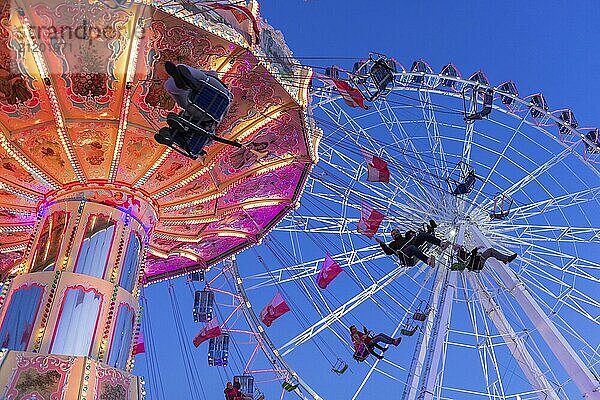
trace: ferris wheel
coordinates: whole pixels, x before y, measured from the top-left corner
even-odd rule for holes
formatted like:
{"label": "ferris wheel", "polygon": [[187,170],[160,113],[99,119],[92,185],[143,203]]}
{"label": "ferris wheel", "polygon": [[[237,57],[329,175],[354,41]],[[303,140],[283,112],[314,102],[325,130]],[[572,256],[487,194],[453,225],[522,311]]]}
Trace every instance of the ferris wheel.
{"label": "ferris wheel", "polygon": [[[384,392],[397,399],[544,399],[599,398],[600,334],[599,270],[600,232],[600,148],[597,128],[581,128],[570,109],[551,110],[543,94],[519,95],[516,83],[491,84],[481,70],[465,78],[452,63],[436,72],[424,60],[417,60],[407,69],[395,60],[373,54],[368,60],[357,62],[350,73],[336,67],[328,68],[312,90],[312,109],[315,125],[322,130],[318,162],[311,172],[298,208],[287,216],[258,247],[238,256],[245,297],[255,308],[280,291],[293,312],[264,330],[271,343],[270,352],[292,369],[300,385],[295,392],[304,398],[372,399]],[[433,268],[422,262],[408,263],[384,253],[374,237],[389,242],[391,229],[419,231],[430,219],[436,222],[435,235],[454,244],[446,249],[433,246],[424,251],[436,259]],[[352,324],[403,339],[399,346],[388,349],[384,358],[355,362],[348,328]],[[508,264],[489,258],[480,271],[457,268],[456,248],[493,248],[507,254],[518,253],[518,258]],[[344,270],[323,289],[315,280],[327,256]],[[376,211],[381,216],[368,236],[363,223]]]}

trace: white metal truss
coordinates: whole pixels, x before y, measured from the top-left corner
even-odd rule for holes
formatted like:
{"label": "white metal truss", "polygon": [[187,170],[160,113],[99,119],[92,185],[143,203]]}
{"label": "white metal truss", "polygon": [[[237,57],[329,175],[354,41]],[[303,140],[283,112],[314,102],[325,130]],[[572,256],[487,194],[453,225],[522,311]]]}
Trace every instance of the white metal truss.
{"label": "white metal truss", "polygon": [[[241,271],[250,301],[276,288],[293,301],[300,315],[290,334],[283,318],[279,329],[268,331],[281,357],[291,361],[306,350],[326,352],[329,346],[343,358],[348,357],[349,338],[345,327],[364,317],[365,303],[382,316],[383,331],[396,333],[400,324],[413,307],[417,294],[427,292],[432,309],[417,338],[413,358],[394,359],[394,352],[382,362],[359,364],[352,399],[367,398],[372,381],[390,380],[393,385],[404,384],[404,398],[509,400],[538,398],[559,399],[573,397],[576,390],[589,398],[596,398],[596,370],[600,364],[600,345],[595,334],[600,324],[600,302],[596,296],[600,264],[594,260],[600,249],[600,201],[599,168],[583,158],[581,143],[567,142],[555,133],[558,126],[576,136],[582,134],[553,115],[532,105],[528,101],[479,82],[479,88],[496,93],[492,112],[486,120],[464,123],[462,92],[435,85],[441,81],[440,74],[399,72],[392,92],[370,104],[368,110],[349,109],[333,87],[315,88],[312,104],[316,123],[325,132],[319,150],[319,163],[310,174],[299,209],[288,215],[272,232],[275,243],[267,239],[262,247],[280,253],[269,262],[269,271]],[[453,272],[448,252],[438,259],[435,271],[422,265],[411,268],[400,267],[395,256],[384,256],[378,245],[356,232],[363,202],[386,214],[377,234],[382,240],[394,228],[416,230],[431,217],[438,222],[437,234],[461,243],[464,227],[470,234],[463,241],[468,248],[480,244],[519,254],[519,259],[509,267],[490,259],[479,275],[471,271]],[[471,192],[459,197],[450,195],[446,178],[460,161],[469,165],[480,179]],[[478,361],[467,368],[477,368],[482,384],[475,388],[453,380],[452,371],[464,361],[455,356],[457,348],[475,353]],[[361,149],[386,161],[391,172],[390,183],[366,182],[366,166]],[[345,272],[324,291],[314,283],[327,251]],[[500,221],[489,217],[497,192],[516,200],[508,216]],[[305,383],[321,396],[322,384],[307,379]],[[465,79],[443,76],[462,87],[473,83]],[[513,100],[509,108],[498,101],[500,95]],[[543,113],[541,118],[531,118],[530,109]],[[588,324],[586,330],[579,329],[572,321]],[[557,358],[567,371],[557,371]],[[435,283],[425,277],[435,273]],[[298,375],[307,372],[295,365]],[[462,325],[452,326],[460,316]]]}

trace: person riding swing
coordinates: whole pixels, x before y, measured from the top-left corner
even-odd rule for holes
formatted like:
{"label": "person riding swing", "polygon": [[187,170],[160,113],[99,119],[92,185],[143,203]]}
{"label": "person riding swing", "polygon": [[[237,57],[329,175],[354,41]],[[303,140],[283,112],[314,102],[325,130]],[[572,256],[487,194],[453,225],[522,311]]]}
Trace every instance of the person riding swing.
{"label": "person riding swing", "polygon": [[[403,264],[409,267],[415,265],[415,257],[433,268],[435,265],[435,257],[431,256],[427,257],[418,247],[426,243],[438,246],[444,251],[450,244],[448,241],[437,238],[432,233],[421,231],[418,234],[411,230],[406,231],[403,237],[398,229],[394,229],[390,232],[394,240],[388,244],[378,238],[375,239],[380,245],[385,254],[390,255],[396,254],[400,259]],[[437,226],[432,219],[429,225],[428,231],[433,232]]]}
{"label": "person riding swing", "polygon": [[204,147],[212,142],[213,140],[240,148],[242,145],[236,142],[224,139],[215,135],[216,128],[228,111],[233,97],[226,86],[213,71],[204,71],[182,64],[176,65],[168,61],[165,64],[165,69],[170,76],[164,84],[166,90],[182,110],[179,114],[170,112],[167,117],[168,127],[163,127],[155,135],[155,140],[194,160],[206,154]]}
{"label": "person riding swing", "polygon": [[[388,349],[379,345],[379,343],[390,344],[397,346],[402,342],[400,337],[394,339],[385,334],[381,333],[375,336],[371,336],[367,328],[363,326],[363,332],[358,331],[355,325],[351,325],[350,328],[351,337],[355,351],[354,358],[358,361],[363,361],[371,354],[380,360],[384,358],[383,354]],[[382,355],[374,351],[375,347],[382,352]]]}

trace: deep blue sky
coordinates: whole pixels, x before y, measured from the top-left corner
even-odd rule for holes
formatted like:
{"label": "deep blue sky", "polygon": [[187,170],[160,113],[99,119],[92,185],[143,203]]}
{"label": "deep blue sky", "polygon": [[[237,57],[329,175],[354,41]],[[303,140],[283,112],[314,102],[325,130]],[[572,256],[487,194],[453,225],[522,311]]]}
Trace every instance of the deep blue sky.
{"label": "deep blue sky", "polygon": [[[359,58],[375,51],[392,56],[408,68],[414,59],[423,58],[437,71],[450,62],[454,63],[465,77],[482,68],[493,86],[511,78],[517,85],[521,97],[538,92],[543,92],[551,109],[572,108],[580,126],[600,126],[600,106],[597,98],[600,91],[600,2],[595,0],[559,1],[408,1],[389,0],[369,1],[345,0],[266,0],[261,2],[261,15],[284,33],[287,43],[297,57]],[[190,399],[185,379],[165,283],[161,283],[147,289],[160,367],[167,399]],[[222,397],[221,383],[211,371],[203,385],[209,399]],[[182,304],[190,304],[181,309],[185,318],[191,318],[192,298],[184,283],[178,282],[175,287]],[[206,373],[206,345],[193,352],[200,377]],[[323,66],[334,63],[350,70],[353,60],[306,60],[308,64]],[[138,355],[136,372],[147,376],[146,357]],[[191,336],[195,328],[190,322],[188,326]]]}

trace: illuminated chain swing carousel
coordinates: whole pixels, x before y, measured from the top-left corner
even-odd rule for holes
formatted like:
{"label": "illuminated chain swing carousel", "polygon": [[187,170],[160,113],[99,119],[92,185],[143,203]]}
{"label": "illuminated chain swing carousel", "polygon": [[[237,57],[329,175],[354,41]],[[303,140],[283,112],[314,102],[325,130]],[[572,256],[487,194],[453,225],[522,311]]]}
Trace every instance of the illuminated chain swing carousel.
{"label": "illuminated chain swing carousel", "polygon": [[[124,398],[143,398],[141,379],[131,374],[141,315],[138,302],[141,286],[198,270],[203,270],[261,240],[296,204],[315,158],[317,138],[306,109],[310,70],[295,62],[280,33],[260,19],[256,1],[200,4],[170,1],[140,1],[46,0],[2,2],[0,57],[0,269],[4,283],[0,297],[0,338],[2,349],[0,375],[1,398]],[[173,143],[159,144],[153,137],[172,122],[167,119],[181,111],[164,87],[167,61],[215,73],[231,94],[229,108],[205,146],[190,157]]]}

